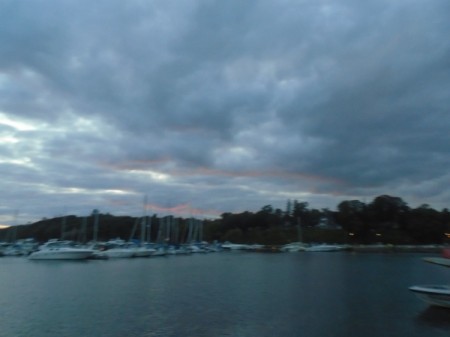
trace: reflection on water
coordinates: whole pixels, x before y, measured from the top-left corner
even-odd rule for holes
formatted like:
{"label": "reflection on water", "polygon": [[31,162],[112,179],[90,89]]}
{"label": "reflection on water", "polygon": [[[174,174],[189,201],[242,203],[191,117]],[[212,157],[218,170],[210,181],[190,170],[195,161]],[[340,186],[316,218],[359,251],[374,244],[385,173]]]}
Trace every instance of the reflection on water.
{"label": "reflection on water", "polygon": [[447,329],[450,333],[450,309],[442,308],[434,306],[431,306],[427,308],[417,316],[417,321],[422,324],[424,324],[435,328],[440,327],[438,328]]}
{"label": "reflection on water", "polygon": [[196,336],[283,336],[334,337],[363,336],[448,337],[450,329],[450,310],[429,308],[409,291],[408,287],[413,284],[441,283],[450,278],[450,270],[423,263],[418,255],[407,255],[336,253],[261,254],[257,253],[219,253],[212,254],[158,258],[79,262],[71,261],[30,261],[19,258],[0,258],[0,315],[2,322],[0,337],[33,336],[109,336]]}

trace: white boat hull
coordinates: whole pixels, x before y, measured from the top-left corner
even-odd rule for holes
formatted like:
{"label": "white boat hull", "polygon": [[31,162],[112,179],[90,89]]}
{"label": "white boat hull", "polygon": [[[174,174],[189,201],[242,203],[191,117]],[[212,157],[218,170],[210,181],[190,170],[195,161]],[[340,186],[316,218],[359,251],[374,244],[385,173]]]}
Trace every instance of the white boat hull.
{"label": "white boat hull", "polygon": [[418,286],[413,286],[408,289],[413,292],[417,295],[417,296],[428,304],[443,307],[450,308],[450,285],[420,285]]}
{"label": "white boat hull", "polygon": [[340,251],[344,250],[344,247],[337,245],[328,245],[324,244],[322,245],[315,245],[305,248],[305,251],[308,252],[329,252]]}
{"label": "white boat hull", "polygon": [[59,248],[54,249],[47,249],[41,250],[34,252],[29,255],[29,259],[36,260],[80,260],[89,258],[93,254],[92,250],[85,249]]}

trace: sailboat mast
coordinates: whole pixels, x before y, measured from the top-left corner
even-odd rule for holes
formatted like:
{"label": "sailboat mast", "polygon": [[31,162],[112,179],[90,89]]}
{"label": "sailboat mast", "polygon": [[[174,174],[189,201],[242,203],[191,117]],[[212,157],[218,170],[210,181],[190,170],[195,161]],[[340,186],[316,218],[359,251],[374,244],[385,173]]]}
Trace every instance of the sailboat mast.
{"label": "sailboat mast", "polygon": [[146,241],[150,243],[151,241],[151,232],[152,222],[152,218],[150,217],[148,217],[147,228],[147,234]]}
{"label": "sailboat mast", "polygon": [[303,242],[302,231],[301,224],[301,220],[299,216],[297,219],[297,224],[298,238],[298,242]]}
{"label": "sailboat mast", "polygon": [[143,216],[141,220],[141,234],[140,241],[141,239],[141,244],[145,241],[147,221],[147,216]]}
{"label": "sailboat mast", "polygon": [[189,218],[188,223],[188,234],[186,242],[190,244],[192,240],[192,235],[193,223],[193,219],[191,218]]}
{"label": "sailboat mast", "polygon": [[144,196],[143,205],[143,217],[141,223],[141,244],[143,244],[145,242],[146,238],[147,220],[147,195]]}
{"label": "sailboat mast", "polygon": [[62,218],[61,229],[61,234],[60,236],[62,241],[64,239],[66,224],[66,218],[65,214]]}
{"label": "sailboat mast", "polygon": [[94,221],[93,236],[93,241],[96,242],[97,242],[98,238],[99,222],[99,213],[97,209],[94,209],[93,213],[94,217]]}
{"label": "sailboat mast", "polygon": [[87,219],[88,218],[84,217],[82,219],[82,226],[81,230],[80,237],[79,241],[83,243],[86,243],[86,239],[87,223]]}

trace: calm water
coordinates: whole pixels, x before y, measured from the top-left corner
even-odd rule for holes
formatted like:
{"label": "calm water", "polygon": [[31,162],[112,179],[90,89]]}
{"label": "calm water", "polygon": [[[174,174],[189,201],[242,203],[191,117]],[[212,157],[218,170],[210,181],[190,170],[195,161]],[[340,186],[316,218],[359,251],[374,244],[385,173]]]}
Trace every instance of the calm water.
{"label": "calm water", "polygon": [[31,261],[21,258],[0,257],[0,337],[41,336],[69,337],[74,336],[184,336],[264,336],[347,337],[351,336],[448,337],[450,333],[450,310],[428,307],[407,290],[409,285],[450,282],[450,269],[428,264],[419,259],[424,255],[406,254],[390,255],[343,253],[302,253],[270,254],[248,253],[216,253],[205,255],[177,256],[158,258],[79,262],[63,261]]}

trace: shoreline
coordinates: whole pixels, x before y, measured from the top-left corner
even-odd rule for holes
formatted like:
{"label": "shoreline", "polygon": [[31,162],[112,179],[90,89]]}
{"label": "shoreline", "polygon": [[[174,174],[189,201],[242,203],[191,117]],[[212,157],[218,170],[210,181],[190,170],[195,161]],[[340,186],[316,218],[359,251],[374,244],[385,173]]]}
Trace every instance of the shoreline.
{"label": "shoreline", "polygon": [[352,245],[350,250],[357,252],[365,252],[388,253],[441,253],[444,248],[449,247],[445,245],[396,245],[386,244],[384,245]]}
{"label": "shoreline", "polygon": [[[366,245],[358,244],[347,244],[343,245],[335,245],[341,247],[341,249],[331,250],[329,251],[342,251],[362,253],[420,253],[437,254],[441,255],[444,249],[450,247],[447,245],[436,244],[432,245],[403,245],[381,244]],[[275,253],[289,252],[281,250],[283,246],[273,245],[266,245],[266,246],[255,248],[248,247],[236,249],[236,251],[260,252]],[[303,252],[303,249],[299,249],[298,252]]]}

